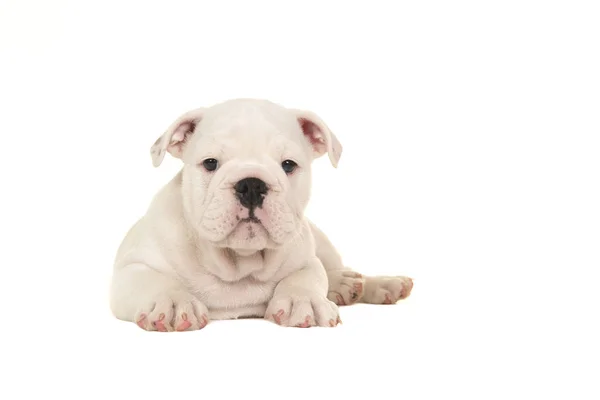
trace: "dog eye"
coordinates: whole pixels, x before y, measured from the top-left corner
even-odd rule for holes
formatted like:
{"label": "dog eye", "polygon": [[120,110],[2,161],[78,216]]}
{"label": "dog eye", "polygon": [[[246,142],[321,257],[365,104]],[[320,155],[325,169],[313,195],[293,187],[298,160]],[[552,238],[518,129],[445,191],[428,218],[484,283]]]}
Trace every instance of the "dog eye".
{"label": "dog eye", "polygon": [[296,169],[297,165],[297,163],[291,160],[286,160],[281,163],[283,169],[286,174],[290,174],[291,173]]}
{"label": "dog eye", "polygon": [[218,162],[217,160],[213,158],[210,158],[203,161],[202,164],[206,170],[210,172],[216,170],[218,166]]}

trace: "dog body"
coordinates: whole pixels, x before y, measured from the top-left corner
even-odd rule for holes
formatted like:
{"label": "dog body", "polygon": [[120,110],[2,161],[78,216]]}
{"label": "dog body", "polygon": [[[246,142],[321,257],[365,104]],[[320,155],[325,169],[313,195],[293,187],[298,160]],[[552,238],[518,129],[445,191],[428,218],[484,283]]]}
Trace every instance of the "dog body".
{"label": "dog body", "polygon": [[117,252],[111,290],[111,309],[117,318],[135,322],[144,329],[164,331],[200,329],[211,319],[226,319],[246,317],[264,317],[284,326],[335,326],[340,321],[338,306],[362,301],[374,303],[391,303],[409,295],[413,281],[403,277],[364,277],[344,267],[340,256],[324,234],[303,215],[310,197],[311,161],[327,153],[333,165],[337,166],[342,150],[341,144],[321,119],[312,112],[285,108],[265,100],[237,99],[191,111],[176,120],[150,149],[154,165],[159,166],[166,152],[182,160],[185,166],[154,198],[145,216],[130,229]]}

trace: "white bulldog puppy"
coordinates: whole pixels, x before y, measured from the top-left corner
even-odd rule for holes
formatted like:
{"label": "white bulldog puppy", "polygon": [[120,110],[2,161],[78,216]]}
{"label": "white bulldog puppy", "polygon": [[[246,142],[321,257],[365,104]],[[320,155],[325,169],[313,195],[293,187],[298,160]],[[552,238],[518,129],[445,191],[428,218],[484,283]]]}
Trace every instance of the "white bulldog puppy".
{"label": "white bulldog puppy", "polygon": [[283,326],[304,327],[316,326],[333,327],[340,322],[338,306],[359,302],[390,304],[408,296],[412,288],[412,279],[404,277],[365,277],[343,266],[341,258],[326,236],[303,215],[311,194],[311,162],[326,153],[336,168],[342,152],[341,144],[325,123],[312,112],[287,108],[265,100],[236,99],[190,111],[179,117],[151,147],[152,163],[158,168],[167,152],[183,161],[183,169],[157,193],[145,215],[128,232],[117,252],[112,280],[110,297],[111,309],[116,318],[134,322],[141,328],[152,331],[183,331],[203,328],[211,320],[251,317],[263,317]]}

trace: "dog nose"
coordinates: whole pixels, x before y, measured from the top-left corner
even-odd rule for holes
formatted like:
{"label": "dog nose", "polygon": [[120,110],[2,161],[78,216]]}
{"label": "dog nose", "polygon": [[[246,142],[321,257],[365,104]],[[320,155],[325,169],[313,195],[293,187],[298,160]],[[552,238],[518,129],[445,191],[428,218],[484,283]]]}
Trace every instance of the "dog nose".
{"label": "dog nose", "polygon": [[243,206],[247,208],[262,207],[264,196],[267,192],[267,185],[261,180],[257,178],[245,178],[236,183],[234,187],[238,198]]}

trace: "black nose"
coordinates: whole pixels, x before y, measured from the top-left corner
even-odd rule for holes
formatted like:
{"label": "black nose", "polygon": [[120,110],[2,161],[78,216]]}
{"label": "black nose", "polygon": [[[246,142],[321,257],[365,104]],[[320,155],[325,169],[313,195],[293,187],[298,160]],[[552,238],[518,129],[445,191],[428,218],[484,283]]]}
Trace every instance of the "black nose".
{"label": "black nose", "polygon": [[234,187],[238,198],[243,206],[252,210],[255,206],[262,207],[263,200],[264,196],[267,192],[267,186],[263,181],[257,178],[245,178],[236,183]]}

